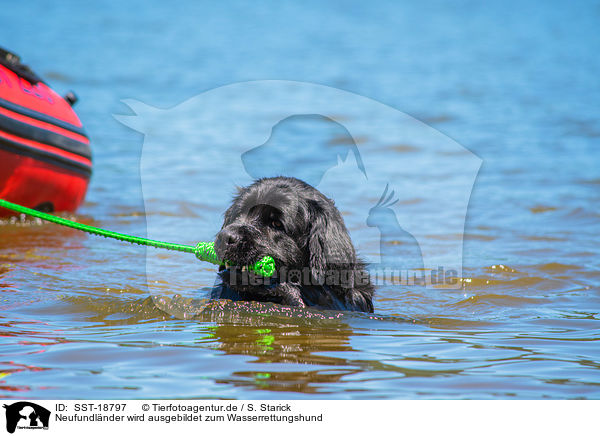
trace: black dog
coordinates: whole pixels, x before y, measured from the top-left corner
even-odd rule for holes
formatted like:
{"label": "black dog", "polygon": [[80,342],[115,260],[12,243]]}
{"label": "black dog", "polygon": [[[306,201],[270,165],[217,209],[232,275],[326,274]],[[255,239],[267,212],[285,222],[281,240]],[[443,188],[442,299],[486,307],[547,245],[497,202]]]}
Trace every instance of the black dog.
{"label": "black dog", "polygon": [[[215,249],[219,258],[228,260],[232,264],[220,267],[221,284],[214,290],[213,297],[237,300],[269,302],[299,307],[312,306],[327,309],[373,312],[372,298],[374,290],[363,264],[357,257],[343,220],[333,202],[313,187],[298,179],[285,177],[259,179],[248,187],[241,189],[226,212],[222,229],[216,236]],[[250,265],[266,255],[271,255],[275,260],[277,271],[274,278],[263,278],[249,271],[244,265]]]}

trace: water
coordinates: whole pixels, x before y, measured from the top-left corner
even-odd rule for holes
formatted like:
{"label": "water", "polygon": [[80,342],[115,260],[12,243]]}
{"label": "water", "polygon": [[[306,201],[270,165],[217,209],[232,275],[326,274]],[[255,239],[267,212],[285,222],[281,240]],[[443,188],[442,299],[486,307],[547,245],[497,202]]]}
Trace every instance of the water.
{"label": "water", "polygon": [[[431,289],[419,286],[379,286],[374,316],[287,310],[252,304],[212,303],[198,315],[192,299],[201,299],[214,282],[214,268],[170,254],[151,252],[45,224],[1,222],[0,231],[0,289],[1,295],[0,396],[16,398],[326,398],[330,399],[449,398],[600,398],[600,264],[599,260],[600,130],[599,33],[600,3],[505,3],[492,7],[472,2],[422,2],[418,5],[321,3],[220,6],[189,1],[175,6],[145,3],[18,3],[0,13],[0,35],[4,46],[17,52],[59,91],[75,90],[81,99],[76,108],[93,143],[95,171],[85,204],[76,219],[116,231],[189,243],[212,238],[236,183],[249,182],[239,154],[265,142],[244,126],[224,131],[215,123],[200,140],[192,106],[177,105],[205,91],[231,83],[269,79],[310,82],[364,95],[418,118],[476,154],[482,162],[467,208],[461,289]],[[405,223],[424,222],[424,249],[445,260],[456,235],[443,225],[454,217],[452,188],[432,202],[418,188],[460,181],[462,156],[444,153],[446,166],[435,167],[417,143],[386,143],[387,122],[378,119],[377,130],[356,140],[371,174],[384,174],[393,183]],[[356,245],[368,259],[379,247],[376,230],[365,225],[366,214],[377,202],[385,185],[348,189],[352,182],[339,169],[318,185],[340,204]],[[112,114],[132,114],[121,99],[135,99],[167,110],[152,121],[163,148],[117,121]],[[292,124],[278,137],[293,150],[302,141],[317,144],[346,142],[337,126],[314,129],[314,138]],[[390,178],[390,161],[409,163],[397,178]],[[335,115],[349,123],[360,115],[348,106]],[[279,104],[277,96],[264,94],[265,108]],[[234,168],[227,172],[226,152],[237,156]],[[204,155],[189,154],[210,141]],[[168,171],[152,171],[152,165],[168,165]],[[241,104],[238,117],[254,109]],[[307,91],[302,98],[317,98]]]}

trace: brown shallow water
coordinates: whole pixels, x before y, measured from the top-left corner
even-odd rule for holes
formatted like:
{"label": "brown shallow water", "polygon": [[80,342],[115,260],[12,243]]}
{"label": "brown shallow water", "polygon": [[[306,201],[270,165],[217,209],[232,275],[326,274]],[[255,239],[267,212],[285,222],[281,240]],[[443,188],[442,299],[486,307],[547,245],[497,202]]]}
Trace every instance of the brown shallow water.
{"label": "brown shallow water", "polygon": [[[483,161],[470,196],[463,233],[445,226],[457,218],[453,206],[461,201],[452,187],[465,180],[465,150],[427,148],[433,132],[391,141],[386,119],[366,120],[371,129],[354,138],[367,164],[370,182],[383,177],[376,189],[357,185],[357,172],[332,171],[322,186],[341,208],[356,245],[369,260],[382,248],[408,264],[416,258],[402,232],[382,244],[365,221],[387,182],[396,191],[398,220],[424,222],[421,247],[446,262],[456,243],[462,243],[462,270],[459,289],[379,284],[373,315],[297,310],[270,305],[206,301],[216,270],[185,256],[125,245],[31,220],[0,221],[0,396],[16,398],[171,398],[341,399],[440,398],[529,399],[600,398],[600,110],[597,9],[591,2],[574,11],[557,4],[540,11],[534,4],[491,11],[471,4],[435,5],[436,16],[416,6],[373,5],[371,10],[323,10],[324,6],[242,9],[198,8],[190,3],[188,13],[173,19],[171,10],[114,6],[97,10],[78,3],[57,5],[44,17],[31,16],[24,5],[0,13],[8,28],[6,45],[24,55],[60,90],[74,88],[82,98],[77,109],[93,141],[95,171],[86,202],[72,218],[116,231],[186,243],[212,238],[236,183],[247,181],[239,154],[265,141],[242,122],[245,114],[260,112],[249,100],[236,100],[239,120],[227,129],[192,105],[149,116],[153,132],[144,137],[114,120],[111,113],[132,114],[118,101],[132,97],[163,108],[173,106],[204,91],[227,83],[272,78],[315,82],[365,95],[412,114],[475,153]],[[294,124],[279,131],[293,170],[310,167],[299,151],[313,143],[335,147],[348,142],[344,133],[309,119],[306,131]],[[341,105],[335,117],[340,123],[360,121],[360,109]],[[57,49],[51,58],[31,40],[41,38]],[[280,103],[277,94],[263,94],[260,105],[273,108]],[[424,187],[448,186],[432,198]],[[323,13],[332,20],[314,29]],[[85,27],[71,17],[87,17]],[[212,18],[198,27],[200,16]],[[258,28],[286,38],[273,38]],[[305,100],[319,97],[306,91]],[[248,27],[248,13],[256,25]]]}
{"label": "brown shallow water", "polygon": [[5,396],[43,398],[303,398],[307,395],[347,398],[596,398],[600,389],[598,353],[598,273],[573,264],[548,263],[514,266],[494,265],[471,272],[460,290],[427,289],[414,286],[402,291],[379,289],[374,315],[303,310],[253,303],[210,302],[189,296],[170,295],[152,298],[144,286],[143,249],[119,246],[47,224],[19,225],[5,223],[0,230],[5,247],[0,254],[2,281],[2,390]]}

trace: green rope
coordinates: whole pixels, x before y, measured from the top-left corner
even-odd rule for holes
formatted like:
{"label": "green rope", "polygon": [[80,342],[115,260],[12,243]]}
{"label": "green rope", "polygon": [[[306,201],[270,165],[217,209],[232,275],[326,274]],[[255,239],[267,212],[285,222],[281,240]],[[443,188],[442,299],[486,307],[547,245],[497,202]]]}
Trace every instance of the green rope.
{"label": "green rope", "polygon": [[[134,244],[142,245],[195,254],[199,260],[218,265],[225,265],[226,261],[220,260],[215,251],[213,242],[200,242],[194,246],[158,241],[124,234],[80,223],[32,209],[0,199],[0,206],[16,212],[22,213],[45,220],[50,222],[108,238],[116,239]],[[266,277],[271,277],[275,271],[275,266],[274,259],[270,256],[265,256],[253,265],[248,266],[248,269],[259,275]]]}

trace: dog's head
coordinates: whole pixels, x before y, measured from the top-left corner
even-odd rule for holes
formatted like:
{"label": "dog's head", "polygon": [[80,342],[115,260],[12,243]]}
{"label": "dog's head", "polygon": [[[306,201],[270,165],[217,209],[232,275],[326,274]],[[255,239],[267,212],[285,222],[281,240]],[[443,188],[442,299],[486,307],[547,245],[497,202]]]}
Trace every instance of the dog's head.
{"label": "dog's head", "polygon": [[[239,266],[252,264],[264,256],[269,255],[273,257],[278,270],[282,269],[307,271],[312,283],[323,282],[327,271],[333,269],[340,269],[357,263],[355,251],[342,218],[333,202],[311,186],[297,179],[284,177],[260,179],[246,188],[241,189],[226,212],[222,229],[217,235],[214,248],[219,257]],[[237,287],[235,283],[230,283],[231,287]]]}

